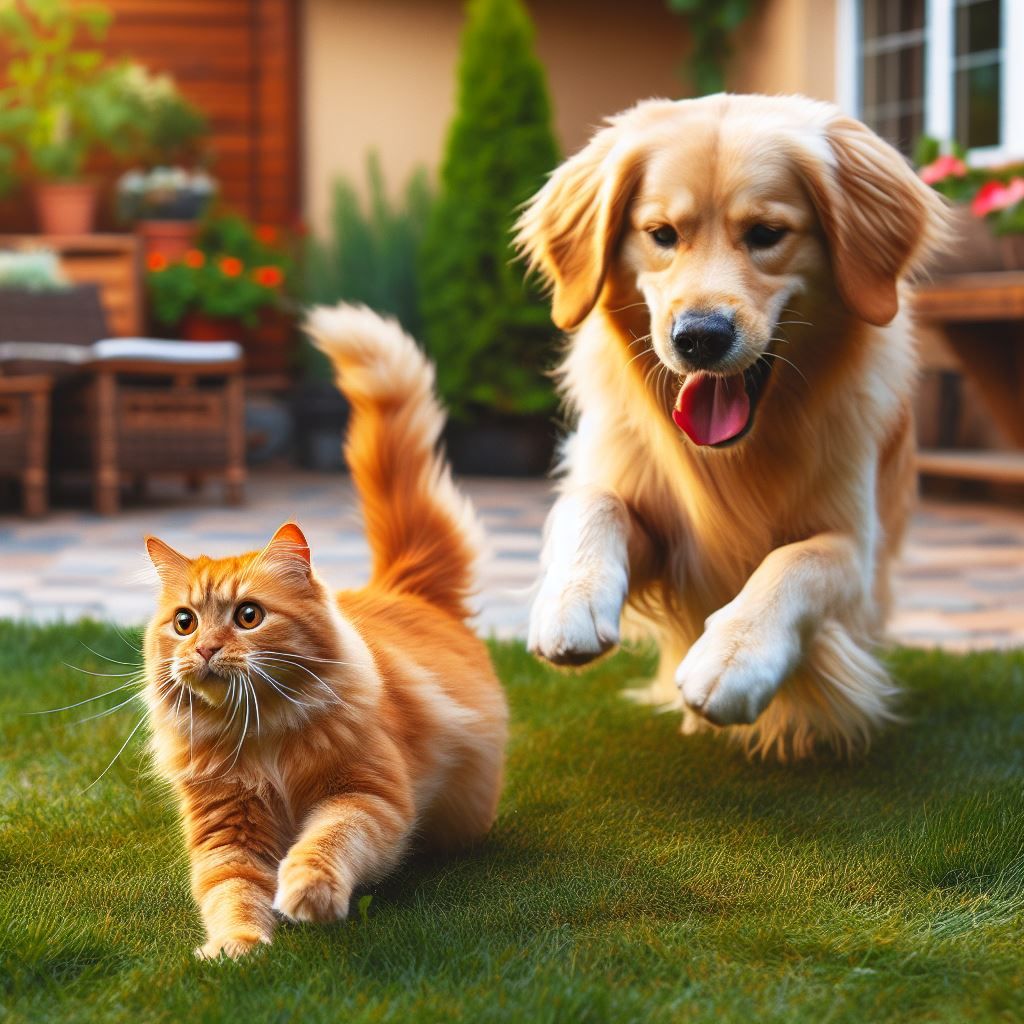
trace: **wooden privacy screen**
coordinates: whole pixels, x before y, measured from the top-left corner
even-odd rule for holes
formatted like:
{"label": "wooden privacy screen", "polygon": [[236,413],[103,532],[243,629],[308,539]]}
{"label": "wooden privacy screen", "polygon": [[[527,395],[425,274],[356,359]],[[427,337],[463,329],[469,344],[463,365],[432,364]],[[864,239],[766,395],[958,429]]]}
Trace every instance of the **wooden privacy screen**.
{"label": "wooden privacy screen", "polygon": [[[278,225],[294,223],[300,212],[300,161],[298,63],[298,0],[102,0],[114,17],[105,45],[109,54],[138,60],[152,70],[171,73],[186,96],[208,115],[211,130],[212,170],[229,205],[259,221]],[[0,230],[28,229],[23,205],[5,203],[0,215]],[[109,228],[109,211],[103,217]]]}

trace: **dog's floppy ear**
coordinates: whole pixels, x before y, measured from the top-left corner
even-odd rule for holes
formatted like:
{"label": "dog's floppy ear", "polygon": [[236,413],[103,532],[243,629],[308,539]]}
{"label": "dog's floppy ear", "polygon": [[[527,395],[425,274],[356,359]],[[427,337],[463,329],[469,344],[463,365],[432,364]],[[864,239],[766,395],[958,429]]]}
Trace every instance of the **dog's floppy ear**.
{"label": "dog's floppy ear", "polygon": [[828,154],[818,152],[818,147],[800,146],[797,161],[829,242],[837,286],[845,305],[864,320],[877,326],[889,323],[898,311],[897,282],[944,242],[948,226],[948,212],[940,197],[919,179],[903,157],[864,125],[850,117],[837,116],[828,121],[823,132]]}
{"label": "dog's floppy ear", "polygon": [[627,146],[624,133],[616,119],[608,126],[597,132],[588,145],[557,168],[543,188],[528,202],[516,225],[516,246],[532,270],[540,271],[552,286],[552,319],[563,331],[574,328],[589,314],[600,294],[611,254],[620,232],[624,211],[642,167],[635,147]]}

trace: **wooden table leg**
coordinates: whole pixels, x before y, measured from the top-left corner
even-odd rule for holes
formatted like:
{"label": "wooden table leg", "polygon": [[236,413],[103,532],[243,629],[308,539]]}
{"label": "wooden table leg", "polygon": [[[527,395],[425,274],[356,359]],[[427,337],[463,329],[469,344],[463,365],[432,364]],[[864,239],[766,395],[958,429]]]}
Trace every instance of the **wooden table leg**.
{"label": "wooden table leg", "polygon": [[117,391],[115,377],[110,373],[99,371],[93,384],[92,407],[93,498],[95,511],[101,515],[112,515],[118,512],[120,504],[120,478],[117,461],[117,440],[116,409]]}
{"label": "wooden table leg", "polygon": [[245,460],[245,439],[244,380],[240,371],[229,377],[226,387],[226,409],[228,440],[228,463],[225,474],[226,500],[229,505],[240,505],[244,499],[244,487],[246,475]]}
{"label": "wooden table leg", "polygon": [[22,478],[24,514],[29,517],[40,517],[46,514],[48,507],[48,471],[50,416],[50,393],[45,390],[37,390],[28,396],[27,413],[29,428],[29,438],[26,465]]}

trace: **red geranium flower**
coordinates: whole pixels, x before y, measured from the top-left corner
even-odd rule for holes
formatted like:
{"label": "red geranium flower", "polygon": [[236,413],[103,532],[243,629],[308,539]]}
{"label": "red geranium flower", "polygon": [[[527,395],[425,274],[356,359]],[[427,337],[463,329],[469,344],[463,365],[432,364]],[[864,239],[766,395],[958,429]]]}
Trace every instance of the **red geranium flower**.
{"label": "red geranium flower", "polygon": [[152,252],[147,255],[146,264],[149,271],[154,272],[160,272],[166,269],[169,261],[165,255],[159,252]]}
{"label": "red geranium flower", "polygon": [[244,267],[242,261],[236,257],[226,256],[219,261],[219,268],[224,275],[230,277],[238,277],[243,271]]}
{"label": "red geranium flower", "polygon": [[1024,198],[1024,178],[1016,177],[1010,181],[1007,186],[997,181],[991,181],[985,184],[977,193],[971,203],[971,210],[974,216],[982,218],[989,214],[1015,205]]}
{"label": "red geranium flower", "polygon": [[276,228],[270,225],[260,225],[255,230],[256,237],[260,243],[269,246],[275,244],[278,238],[278,232]]}
{"label": "red geranium flower", "polygon": [[925,184],[932,185],[949,177],[964,177],[967,172],[967,167],[964,161],[952,155],[947,154],[939,157],[933,162],[919,169],[919,176]]}
{"label": "red geranium flower", "polygon": [[195,249],[190,249],[185,254],[183,258],[185,265],[192,269],[198,269],[204,266],[206,259],[205,255],[202,251]]}
{"label": "red geranium flower", "polygon": [[253,276],[257,283],[264,287],[271,288],[279,287],[283,283],[284,277],[283,271],[277,266],[269,265],[271,266],[264,266],[254,269]]}

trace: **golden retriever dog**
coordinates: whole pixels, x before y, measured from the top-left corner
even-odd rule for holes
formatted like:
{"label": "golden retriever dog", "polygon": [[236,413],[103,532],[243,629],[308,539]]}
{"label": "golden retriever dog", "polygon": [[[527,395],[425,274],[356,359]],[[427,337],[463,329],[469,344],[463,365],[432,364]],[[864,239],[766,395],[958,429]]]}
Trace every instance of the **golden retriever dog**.
{"label": "golden retriever dog", "polygon": [[562,164],[525,208],[516,229],[523,256],[552,285],[552,319],[572,336],[560,374],[576,428],[565,442],[560,496],[548,519],[539,587],[531,613],[529,647],[554,664],[582,665],[618,644],[624,606],[657,636],[662,660],[646,699],[684,708],[683,733],[710,725],[727,728],[753,752],[797,759],[825,744],[845,753],[865,745],[874,728],[892,719],[896,688],[875,656],[889,606],[889,569],[916,492],[911,396],[915,378],[915,349],[903,282],[944,238],[946,206],[889,144],[830,105],[795,96],[717,95],[691,101],[648,100],[608,120],[585,148]]}

